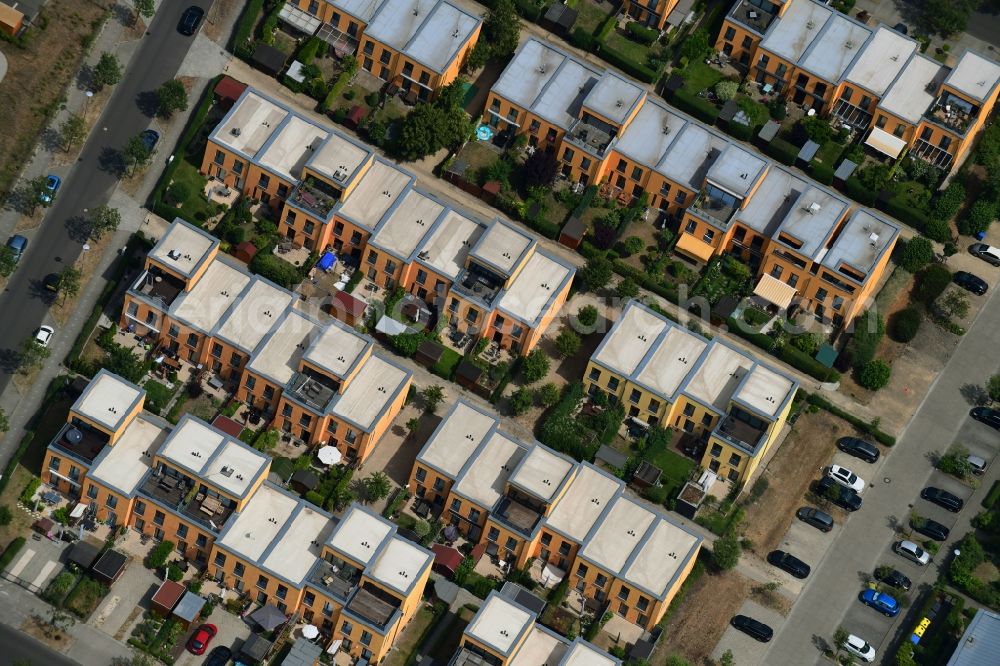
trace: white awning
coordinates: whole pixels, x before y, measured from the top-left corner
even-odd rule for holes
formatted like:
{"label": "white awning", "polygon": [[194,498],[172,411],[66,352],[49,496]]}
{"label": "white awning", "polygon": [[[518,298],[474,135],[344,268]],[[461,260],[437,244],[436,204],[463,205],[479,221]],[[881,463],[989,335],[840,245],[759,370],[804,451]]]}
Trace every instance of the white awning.
{"label": "white awning", "polygon": [[78,519],[82,517],[89,505],[85,503],[78,503],[72,510],[70,514],[70,519]]}
{"label": "white awning", "polygon": [[320,19],[285,2],[277,17],[297,29],[309,35],[313,35],[318,29],[321,23]]}
{"label": "white awning", "polygon": [[541,581],[543,588],[554,588],[560,583],[567,573],[559,568],[546,562],[542,570]]}
{"label": "white awning", "polygon": [[343,639],[337,639],[332,641],[330,645],[326,651],[329,654],[336,654],[339,650],[342,645]]}
{"label": "white awning", "polygon": [[906,146],[906,142],[902,139],[876,127],[874,127],[865,142],[865,144],[892,158],[896,159]]}
{"label": "white awning", "polygon": [[781,309],[787,309],[797,292],[795,288],[779,280],[768,274],[764,274],[754,290],[754,294]]}

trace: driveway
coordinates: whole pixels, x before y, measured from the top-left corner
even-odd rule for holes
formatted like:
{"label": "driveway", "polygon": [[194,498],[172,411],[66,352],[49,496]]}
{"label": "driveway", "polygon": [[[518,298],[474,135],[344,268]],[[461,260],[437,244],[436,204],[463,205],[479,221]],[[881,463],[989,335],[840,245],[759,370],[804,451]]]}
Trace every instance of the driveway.
{"label": "driveway", "polygon": [[105,633],[119,640],[127,640],[132,626],[135,622],[149,606],[149,601],[161,582],[155,573],[145,568],[140,561],[133,560],[124,574],[112,587],[103,604],[93,613],[88,622]]}
{"label": "driveway", "polygon": [[[212,623],[218,628],[218,634],[209,646],[209,650],[221,645],[227,646],[235,653],[249,637],[252,632],[250,626],[238,616],[230,613],[219,605],[208,618],[202,618],[199,622],[192,625],[189,630],[182,637],[179,644],[184,645],[195,629],[203,623]],[[203,656],[196,656],[184,649],[182,654],[175,660],[175,666],[193,666],[202,664],[207,657]]]}
{"label": "driveway", "polygon": [[36,589],[43,590],[48,584],[63,568],[61,560],[67,544],[63,542],[57,542],[34,534],[26,542],[23,548],[6,570],[9,575],[14,576],[31,585]]}

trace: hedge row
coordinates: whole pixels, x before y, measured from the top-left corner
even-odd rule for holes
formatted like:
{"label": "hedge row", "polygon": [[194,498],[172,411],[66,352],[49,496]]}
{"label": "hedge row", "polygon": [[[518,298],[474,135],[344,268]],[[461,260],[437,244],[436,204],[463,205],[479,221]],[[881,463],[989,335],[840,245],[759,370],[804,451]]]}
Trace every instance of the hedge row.
{"label": "hedge row", "polygon": [[876,207],[886,213],[906,223],[917,230],[922,231],[927,227],[930,222],[930,215],[923,211],[901,202],[898,202],[891,197],[883,200],[881,199],[876,202]]}
{"label": "hedge row", "polygon": [[820,363],[808,354],[789,344],[784,344],[777,356],[787,364],[823,382],[835,382],[839,380],[840,376],[839,372]]}
{"label": "hedge row", "polygon": [[831,185],[834,179],[835,171],[832,167],[826,164],[814,163],[811,167],[810,171],[813,178],[822,184],[827,185]]}
{"label": "hedge row", "polygon": [[264,0],[249,0],[235,26],[229,44],[229,50],[242,59],[249,58],[253,51],[252,34],[257,18],[263,10]]}
{"label": "hedge row", "polygon": [[851,176],[845,183],[845,190],[848,196],[865,206],[872,206],[876,203],[877,194],[864,185],[857,177]]}
{"label": "hedge row", "polygon": [[598,191],[598,187],[595,185],[588,185],[585,189],[578,204],[573,210],[570,217],[581,217],[590,206]]}
{"label": "hedge row", "polygon": [[719,109],[712,103],[686,90],[682,89],[674,92],[670,100],[672,104],[681,110],[686,112],[697,119],[709,125],[715,125],[719,114]]}
{"label": "hedge row", "polygon": [[764,147],[764,152],[778,162],[787,166],[792,166],[795,164],[800,148],[778,136]]}
{"label": "hedge row", "polygon": [[879,442],[887,446],[893,446],[896,442],[895,438],[882,431],[871,423],[865,421],[845,411],[834,405],[821,396],[814,394],[808,394],[807,399],[809,403],[825,410],[836,416],[847,421],[863,432],[867,433],[873,437]]}
{"label": "hedge row", "polygon": [[0,556],[0,571],[4,570],[11,563],[13,559],[20,551],[23,547],[26,541],[25,537],[19,536],[11,541]]}
{"label": "hedge row", "polygon": [[636,61],[624,54],[619,52],[605,44],[601,44],[598,54],[602,59],[624,71],[624,72],[641,81],[648,83],[654,83],[659,77],[659,73],[655,70],[642,63]]}
{"label": "hedge row", "polygon": [[[514,4],[517,11],[522,17],[529,21],[536,23],[541,19],[544,7],[533,0],[514,0]],[[491,3],[483,3],[486,4],[493,4]]]}
{"label": "hedge row", "polygon": [[658,39],[660,35],[659,31],[645,26],[637,22],[633,21],[626,24],[626,30],[634,41],[647,46],[652,44]]}
{"label": "hedge row", "polygon": [[736,122],[730,122],[725,124],[724,131],[734,138],[741,141],[748,141],[754,136],[754,129],[744,124]]}

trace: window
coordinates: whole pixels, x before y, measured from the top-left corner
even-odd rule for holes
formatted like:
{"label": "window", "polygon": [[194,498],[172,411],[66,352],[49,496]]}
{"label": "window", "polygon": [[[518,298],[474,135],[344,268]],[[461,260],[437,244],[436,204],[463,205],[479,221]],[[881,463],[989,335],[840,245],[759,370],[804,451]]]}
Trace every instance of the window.
{"label": "window", "polygon": [[591,164],[591,160],[587,157],[583,157],[580,164],[580,168],[585,171],[590,169]]}
{"label": "window", "polygon": [[237,562],[234,567],[234,576],[238,577],[242,577],[245,572],[245,564]]}
{"label": "window", "polygon": [[362,234],[357,231],[353,231],[351,238],[351,244],[356,245],[360,245],[362,241]]}
{"label": "window", "polygon": [[587,566],[581,563],[578,566],[576,573],[576,575],[582,578],[586,577],[589,570]]}
{"label": "window", "polygon": [[713,241],[715,232],[712,230],[706,230],[703,236],[703,241],[707,243],[711,243]]}
{"label": "window", "polygon": [[118,502],[117,497],[109,494],[106,499],[106,506],[112,509],[116,508]]}
{"label": "window", "polygon": [[350,635],[353,631],[353,626],[351,622],[344,620],[341,626],[341,631],[343,634]]}
{"label": "window", "polygon": [[344,225],[340,222],[336,222],[334,225],[334,234],[338,236],[342,235],[344,229]]}
{"label": "window", "polygon": [[391,56],[391,52],[388,50],[383,50],[380,55],[379,59],[382,64],[387,65],[390,63]]}
{"label": "window", "polygon": [[360,642],[368,647],[371,643],[372,639],[372,634],[366,630],[363,630],[360,638]]}
{"label": "window", "polygon": [[196,547],[204,549],[207,545],[207,537],[203,534],[198,534],[196,538]]}
{"label": "window", "polygon": [[693,404],[689,403],[685,405],[683,412],[684,415],[689,417],[694,415],[695,409]]}
{"label": "window", "polygon": [[306,220],[303,226],[303,231],[305,234],[310,235],[315,231],[315,223],[310,220]]}
{"label": "window", "polygon": [[261,189],[266,189],[269,185],[269,176],[265,174],[260,174],[258,185]]}
{"label": "window", "polygon": [[658,400],[654,399],[650,399],[649,403],[647,408],[649,412],[653,413],[657,413],[659,411],[661,404]]}
{"label": "window", "polygon": [[559,554],[564,557],[568,556],[570,549],[570,544],[566,541],[561,541],[559,549]]}
{"label": "window", "polygon": [[645,597],[640,595],[636,604],[637,611],[644,612],[648,609],[649,603],[649,599]]}
{"label": "window", "polygon": [[270,385],[265,385],[262,396],[265,400],[271,400],[274,395],[274,387]]}
{"label": "window", "polygon": [[211,350],[211,355],[216,358],[221,358],[222,353],[223,349],[222,345],[218,343],[213,343],[212,352]]}
{"label": "window", "polygon": [[730,457],[728,462],[730,466],[738,466],[741,461],[741,456],[733,452]]}
{"label": "window", "polygon": [[423,483],[426,479],[426,470],[422,468],[418,467],[415,474],[416,481]]}
{"label": "window", "polygon": [[589,379],[595,382],[599,381],[601,374],[600,370],[597,368],[592,368],[589,374]]}
{"label": "window", "polygon": [[851,100],[854,94],[854,90],[849,87],[845,87],[841,97],[845,100]]}
{"label": "window", "polygon": [[727,28],[727,29],[724,35],[724,39],[730,41],[734,39],[736,32],[734,28],[731,26]]}
{"label": "window", "polygon": [[225,159],[225,152],[217,150],[215,156],[214,160],[215,164],[220,165],[224,165]]}
{"label": "window", "polygon": [[701,421],[703,426],[709,427],[712,423],[713,417],[709,412],[703,415]]}
{"label": "window", "polygon": [[575,155],[574,151],[569,148],[565,148],[563,155],[563,161],[568,162],[572,162]]}
{"label": "window", "polygon": [[452,313],[457,313],[459,304],[457,300],[458,299],[452,298],[449,304],[449,311],[454,312]]}
{"label": "window", "polygon": [[88,498],[92,499],[96,499],[98,495],[98,491],[97,487],[93,485],[88,486],[87,494]]}
{"label": "window", "polygon": [[501,329],[505,323],[505,319],[501,316],[497,315],[494,320],[494,327],[497,329]]}
{"label": "window", "polygon": [[242,362],[242,357],[239,353],[233,352],[230,358],[230,366],[236,368],[240,366]]}
{"label": "window", "polygon": [[630,396],[630,402],[637,404],[641,401],[641,392],[637,389],[632,389]]}
{"label": "window", "polygon": [[871,104],[872,99],[868,96],[862,96],[859,105],[862,109],[868,110]]}
{"label": "window", "polygon": [[516,324],[512,326],[511,332],[511,336],[515,338],[519,338],[523,332],[523,327]]}
{"label": "window", "polygon": [[488,532],[488,536],[487,537],[490,542],[496,542],[500,536],[500,532],[498,528],[494,526],[491,526]]}
{"label": "window", "polygon": [[739,472],[734,469],[730,469],[727,473],[727,478],[730,482],[735,483],[739,483]]}
{"label": "window", "polygon": [[619,600],[627,601],[629,597],[630,593],[630,589],[624,586],[622,586],[619,590],[617,595]]}
{"label": "window", "polygon": [[758,67],[766,70],[769,63],[769,56],[762,54],[759,60]]}
{"label": "window", "polygon": [[415,280],[417,283],[422,285],[426,283],[427,278],[427,274],[423,269],[418,269],[418,271]]}
{"label": "window", "polygon": [[474,309],[471,309],[467,312],[466,319],[469,323],[475,323],[478,317],[479,312]]}
{"label": "window", "polygon": [[634,166],[631,175],[632,180],[638,181],[641,180],[644,174],[643,170],[639,166]]}
{"label": "window", "polygon": [[541,545],[548,547],[551,543],[552,535],[548,533],[543,533],[541,539]]}
{"label": "window", "polygon": [[507,550],[513,551],[517,548],[518,542],[514,537],[508,537],[505,546]]}
{"label": "window", "polygon": [[752,45],[752,41],[750,37],[749,36],[745,36],[742,41],[741,45],[743,49],[749,49]]}
{"label": "window", "polygon": [[461,513],[461,502],[458,498],[453,498],[450,509],[456,513]]}
{"label": "window", "polygon": [[723,448],[720,444],[717,443],[712,446],[710,454],[711,456],[716,458],[720,456],[722,452]]}
{"label": "window", "polygon": [[252,391],[254,389],[256,382],[256,378],[251,375],[247,375],[246,382],[245,380],[245,385],[247,389]]}
{"label": "window", "polygon": [[363,47],[363,53],[366,55],[373,55],[374,51],[374,43],[371,41],[366,41]]}
{"label": "window", "polygon": [[607,577],[603,574],[598,573],[595,579],[595,585],[600,588],[604,588],[607,583]]}
{"label": "window", "polygon": [[669,194],[671,187],[669,183],[665,182],[661,184],[660,193],[662,195],[665,197]]}
{"label": "window", "polygon": [[821,303],[825,302],[828,296],[828,291],[824,288],[819,288],[816,293],[815,299]]}
{"label": "window", "polygon": [[798,280],[798,275],[794,274],[790,274],[787,280],[787,283],[789,286],[796,287]]}
{"label": "window", "polygon": [[943,150],[947,151],[949,148],[952,141],[950,137],[946,136],[942,136],[939,141],[938,146]]}
{"label": "window", "polygon": [[136,317],[138,314],[138,305],[133,302],[128,303],[127,312],[129,316]]}
{"label": "window", "polygon": [[481,512],[478,509],[470,508],[468,516],[470,522],[478,524],[479,520],[481,516]]}
{"label": "window", "polygon": [[608,386],[609,390],[616,391],[620,383],[619,379],[615,377],[610,377],[608,381]]}
{"label": "window", "polygon": [[327,424],[326,429],[328,433],[334,434],[337,432],[338,424],[335,420],[330,420]]}
{"label": "window", "polygon": [[220,567],[224,567],[226,562],[226,557],[222,552],[217,552],[214,560],[214,564]]}
{"label": "window", "polygon": [[244,163],[239,160],[234,160],[233,169],[234,173],[238,174],[242,174],[244,167]]}
{"label": "window", "polygon": [[190,347],[196,347],[198,343],[198,336],[194,333],[188,333],[186,344]]}
{"label": "window", "polygon": [[620,603],[618,609],[618,614],[622,616],[626,616],[628,612],[628,605],[625,603]]}
{"label": "window", "polygon": [[165,514],[158,510],[154,514],[153,522],[157,525],[163,525],[165,520]]}
{"label": "window", "polygon": [[49,466],[51,470],[58,471],[60,467],[61,463],[61,459],[57,457],[51,457]]}
{"label": "window", "polygon": [[188,526],[184,524],[178,524],[176,535],[181,538],[186,538],[188,531]]}
{"label": "window", "polygon": [[697,223],[693,220],[689,220],[685,227],[685,232],[692,234],[697,230]]}
{"label": "window", "polygon": [[289,190],[288,186],[285,184],[279,184],[276,193],[279,198],[286,198]]}
{"label": "window", "polygon": [[171,324],[168,330],[168,336],[175,338],[179,337],[179,328],[176,324]]}
{"label": "window", "polygon": [[878,128],[883,129],[885,126],[887,122],[887,117],[885,116],[881,116],[881,115],[877,118],[876,125]]}
{"label": "window", "polygon": [[395,262],[389,259],[387,259],[385,263],[385,272],[390,274],[394,274],[396,270],[397,266]]}
{"label": "window", "polygon": [[433,487],[436,492],[442,492],[444,489],[444,481],[439,477],[435,479]]}
{"label": "window", "polygon": [[261,589],[266,589],[269,583],[268,578],[262,575],[259,575],[258,580],[255,586]]}
{"label": "window", "polygon": [[275,594],[277,598],[281,599],[285,599],[287,597],[288,587],[279,584],[276,590]]}
{"label": "window", "polygon": [[905,131],[906,127],[904,124],[900,123],[896,125],[893,133],[897,137],[902,137]]}
{"label": "window", "polygon": [[290,417],[292,414],[292,408],[290,404],[286,403],[283,407],[282,412],[282,416],[286,417]]}

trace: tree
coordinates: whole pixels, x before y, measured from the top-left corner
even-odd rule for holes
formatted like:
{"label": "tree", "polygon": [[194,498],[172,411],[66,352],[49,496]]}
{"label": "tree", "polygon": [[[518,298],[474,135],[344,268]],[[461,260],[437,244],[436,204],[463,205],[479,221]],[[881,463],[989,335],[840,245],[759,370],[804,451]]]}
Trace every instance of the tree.
{"label": "tree", "polygon": [[558,164],[554,154],[541,150],[536,150],[526,159],[522,169],[522,174],[525,188],[544,187],[551,184],[557,173]]}
{"label": "tree", "polygon": [[895,314],[891,321],[892,337],[899,342],[907,343],[913,340],[919,329],[922,319],[921,311],[911,305]]}
{"label": "tree", "polygon": [[176,205],[183,204],[191,195],[191,189],[184,181],[178,181],[170,184],[166,192],[169,200]]}
{"label": "tree", "polygon": [[550,382],[545,384],[536,390],[536,398],[543,407],[549,407],[555,404],[559,401],[561,392],[555,384]]}
{"label": "tree", "polygon": [[595,325],[598,315],[598,311],[596,307],[592,305],[586,305],[578,310],[577,315],[577,321],[583,326],[588,328]]}
{"label": "tree", "polygon": [[731,649],[727,649],[720,657],[719,662],[719,666],[734,666],[735,663],[734,656]]}
{"label": "tree", "polygon": [[3,408],[0,406],[0,432],[8,432],[10,428],[10,423],[8,418]]}
{"label": "tree", "polygon": [[888,384],[891,376],[891,368],[888,363],[880,359],[874,359],[866,363],[860,368],[858,376],[859,384],[868,389],[875,391],[879,390]]}
{"label": "tree", "polygon": [[186,110],[188,105],[188,100],[187,93],[182,83],[177,78],[163,83],[155,92],[157,100],[157,115],[162,118],[170,118],[174,112]]}
{"label": "tree", "polygon": [[417,160],[434,153],[445,147],[457,145],[471,134],[471,125],[468,116],[462,108],[443,108],[440,99],[431,104],[420,104],[404,118],[395,147],[396,153],[405,160]]}
{"label": "tree", "polygon": [[849,636],[849,632],[841,626],[835,630],[833,637],[834,646],[837,651],[843,650],[847,642]]}
{"label": "tree", "polygon": [[[1000,401],[1000,374],[991,376],[987,382],[987,393],[992,401]],[[0,419],[0,423],[2,423],[2,419]],[[2,430],[2,426],[0,426],[0,430]]]}
{"label": "tree", "polygon": [[724,102],[735,98],[739,90],[739,85],[737,81],[723,80],[716,83],[714,90],[717,97]]}
{"label": "tree", "polygon": [[588,260],[585,266],[577,272],[577,278],[579,279],[584,290],[588,291],[595,292],[605,287],[610,281],[613,274],[613,268],[611,262],[605,257],[598,255]]}
{"label": "tree", "polygon": [[741,554],[742,548],[740,543],[736,536],[731,534],[717,538],[712,549],[713,559],[715,563],[721,570],[725,571],[733,569],[738,563]]}
{"label": "tree", "polygon": [[418,537],[423,538],[427,536],[430,533],[431,527],[428,521],[418,518],[414,523],[413,527],[413,531]]}
{"label": "tree", "polygon": [[953,290],[947,292],[940,298],[936,301],[935,306],[938,312],[943,316],[948,318],[955,317],[962,319],[968,315],[970,305],[967,297],[961,292]]}
{"label": "tree", "polygon": [[141,135],[132,136],[128,141],[123,151],[124,158],[131,164],[131,173],[134,175],[135,171],[148,165],[152,157],[152,152],[147,146]]}
{"label": "tree", "polygon": [[10,524],[13,519],[13,515],[11,510],[7,505],[2,505],[0,508],[0,526],[5,526]]}
{"label": "tree", "polygon": [[899,261],[899,265],[909,272],[914,274],[923,268],[933,260],[934,256],[933,244],[928,239],[918,236],[909,240],[905,245],[901,253]]}
{"label": "tree", "polygon": [[375,502],[380,501],[388,496],[391,490],[391,482],[385,473],[381,471],[375,471],[360,482],[364,492],[365,498],[369,502]]}
{"label": "tree", "polygon": [[59,281],[59,289],[64,303],[67,298],[75,297],[80,291],[82,279],[82,271],[74,266],[67,265],[60,274]]}
{"label": "tree", "polygon": [[443,387],[439,385],[435,384],[426,387],[421,394],[425,402],[425,407],[427,412],[434,413],[443,400],[444,396]]}
{"label": "tree", "polygon": [[51,202],[46,202],[41,199],[48,191],[46,176],[39,176],[28,180],[17,188],[17,197],[20,203],[21,210],[26,214],[33,215],[39,205],[49,206]]}
{"label": "tree", "polygon": [[121,214],[117,209],[102,205],[92,210],[90,214],[89,227],[89,237],[96,240],[101,238],[107,232],[115,232],[118,228],[121,222]]}
{"label": "tree", "polygon": [[496,0],[488,11],[484,20],[482,30],[490,46],[490,53],[493,58],[504,58],[514,53],[518,46],[520,35],[520,21],[513,0]]}
{"label": "tree", "polygon": [[639,253],[646,247],[644,242],[640,237],[632,236],[625,239],[622,244],[622,247],[629,256]]}
{"label": "tree", "polygon": [[122,67],[120,62],[114,54],[107,52],[103,52],[100,57],[98,63],[94,66],[92,76],[92,82],[95,90],[100,90],[105,86],[115,85],[122,79]]}
{"label": "tree", "polygon": [[41,364],[44,360],[50,356],[50,352],[48,348],[43,346],[32,337],[23,341],[18,359],[19,370],[25,374]]}
{"label": "tree", "polygon": [[914,293],[916,297],[926,305],[931,305],[948,286],[952,280],[952,274],[947,268],[940,264],[932,264],[928,266],[917,275],[916,286]]}
{"label": "tree", "polygon": [[514,415],[520,415],[526,413],[531,407],[533,403],[533,397],[531,391],[525,387],[521,387],[512,393],[509,399],[509,403],[511,411]]}
{"label": "tree", "polygon": [[944,455],[939,458],[937,466],[942,472],[964,479],[972,476],[973,471],[972,466],[968,459],[969,453],[968,449],[960,444],[953,444]]}
{"label": "tree", "polygon": [[933,32],[945,37],[965,30],[971,12],[981,4],[981,0],[925,0],[922,4],[921,22],[928,31]]}
{"label": "tree", "polygon": [[575,355],[579,352],[581,345],[581,338],[577,333],[567,326],[562,328],[555,341],[555,345],[556,349],[563,358],[567,358]]}
{"label": "tree", "polygon": [[60,125],[59,134],[64,150],[68,152],[69,150],[83,142],[87,135],[87,129],[85,119],[80,115],[71,113],[64,122]]}
{"label": "tree", "polygon": [[150,552],[147,557],[147,565],[150,569],[157,570],[164,566],[175,547],[174,541],[165,540],[156,545]]}
{"label": "tree", "polygon": [[687,36],[682,42],[680,49],[680,55],[690,61],[699,60],[709,54],[712,49],[709,38],[708,32],[703,28],[699,28]]}
{"label": "tree", "polygon": [[616,295],[623,300],[634,298],[639,295],[639,287],[632,278],[626,277],[619,282],[616,288]]}
{"label": "tree", "polygon": [[[102,367],[113,373],[134,383],[140,381],[147,370],[144,364],[129,348],[116,344],[109,351],[107,356],[102,363]],[[200,387],[200,383],[193,383],[190,385]]]}
{"label": "tree", "polygon": [[872,309],[867,311],[855,321],[853,335],[846,348],[851,362],[854,367],[860,367],[874,358],[878,345],[885,331],[885,325],[881,316]]}
{"label": "tree", "polygon": [[536,348],[529,353],[524,359],[522,371],[525,381],[530,384],[535,382],[545,377],[549,371],[550,365],[550,361],[547,355],[540,349]]}
{"label": "tree", "polygon": [[406,422],[405,426],[409,434],[412,435],[419,429],[420,421],[419,417],[413,417]]}
{"label": "tree", "polygon": [[155,12],[154,0],[133,0],[134,7],[133,18],[133,25],[136,24],[140,15],[145,18],[151,18]]}
{"label": "tree", "polygon": [[5,245],[0,248],[0,276],[7,277],[13,272],[17,264],[13,250]]}

